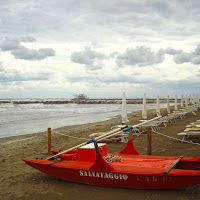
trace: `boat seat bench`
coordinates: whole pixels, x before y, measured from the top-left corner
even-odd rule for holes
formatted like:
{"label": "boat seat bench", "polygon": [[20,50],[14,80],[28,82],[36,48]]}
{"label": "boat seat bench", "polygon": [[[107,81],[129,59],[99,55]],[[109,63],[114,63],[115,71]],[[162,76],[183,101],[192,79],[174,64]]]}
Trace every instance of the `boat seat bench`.
{"label": "boat seat bench", "polygon": [[164,174],[168,174],[172,168],[174,168],[183,157],[184,156],[181,156],[173,162],[164,172]]}

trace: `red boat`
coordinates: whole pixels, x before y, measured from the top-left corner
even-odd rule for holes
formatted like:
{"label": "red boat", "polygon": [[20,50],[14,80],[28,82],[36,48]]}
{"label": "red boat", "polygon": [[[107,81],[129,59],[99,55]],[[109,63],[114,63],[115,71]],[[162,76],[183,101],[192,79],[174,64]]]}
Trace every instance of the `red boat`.
{"label": "red boat", "polygon": [[[131,140],[130,139],[127,145],[119,154],[107,154],[107,144],[94,142],[78,148],[71,152],[61,154],[57,156],[57,160],[29,159],[25,158],[22,160],[32,167],[51,176],[70,181],[80,183],[103,186],[126,188],[143,189],[165,189],[200,184],[200,157],[172,157],[154,156],[140,155],[135,149]],[[59,152],[57,151],[53,150],[54,155]]]}

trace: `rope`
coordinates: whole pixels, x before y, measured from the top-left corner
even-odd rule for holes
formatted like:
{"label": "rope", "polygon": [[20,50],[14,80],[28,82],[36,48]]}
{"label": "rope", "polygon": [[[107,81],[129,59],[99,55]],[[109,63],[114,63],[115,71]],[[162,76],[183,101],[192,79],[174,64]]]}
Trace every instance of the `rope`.
{"label": "rope", "polygon": [[[85,138],[73,136],[67,134],[63,134],[59,132],[55,131],[53,131],[53,133],[67,137],[76,138],[74,139],[88,140],[88,138]],[[123,140],[120,142],[124,143],[127,143],[128,141],[128,137],[122,137],[121,139]],[[108,145],[111,146],[116,147],[116,143],[117,144],[116,142],[115,146],[110,144]],[[120,144],[119,142],[118,144]],[[108,140],[109,142],[109,139]]]}
{"label": "rope", "polygon": [[[52,132],[55,133],[59,135],[61,135],[67,137],[76,138],[74,139],[88,140],[88,138],[78,137],[66,134],[63,134],[59,132],[55,131]],[[121,142],[123,143],[127,143],[128,142],[128,138],[125,134],[124,136],[121,136]]]}
{"label": "rope", "polygon": [[59,133],[61,132],[53,131],[53,133],[55,133],[59,135],[61,135],[67,137],[75,138],[75,139],[88,140],[88,138],[85,138],[73,136],[65,134]]}
{"label": "rope", "polygon": [[1,145],[7,145],[12,143],[24,141],[38,137],[39,137],[39,135],[37,136],[33,136],[28,138],[20,139],[12,140],[7,142],[1,143],[0,144]]}
{"label": "rope", "polygon": [[195,143],[191,141],[182,140],[177,138],[172,137],[158,132],[153,130],[151,131],[155,133],[156,133],[165,137],[179,141],[191,144],[200,145],[200,143]]}
{"label": "rope", "polygon": [[107,163],[111,163],[117,161],[123,162],[122,158],[120,157],[122,156],[108,155],[103,157],[104,159]]}

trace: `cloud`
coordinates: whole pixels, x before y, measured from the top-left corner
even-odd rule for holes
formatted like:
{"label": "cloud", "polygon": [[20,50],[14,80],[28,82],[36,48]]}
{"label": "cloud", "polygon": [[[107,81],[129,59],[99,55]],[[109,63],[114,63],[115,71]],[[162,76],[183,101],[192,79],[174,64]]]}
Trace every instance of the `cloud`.
{"label": "cloud", "polygon": [[49,79],[50,73],[44,73],[28,75],[23,74],[16,70],[12,70],[14,71],[6,71],[0,72],[0,82],[13,82],[30,81],[34,81],[47,80]]}
{"label": "cloud", "polygon": [[21,39],[17,40],[18,39],[13,39],[5,38],[0,44],[0,49],[3,51],[11,51],[11,54],[17,59],[31,60],[34,61],[38,60],[42,60],[46,58],[51,56],[55,56],[55,50],[51,48],[41,48],[37,50],[33,49],[29,49],[21,44],[20,42],[34,42],[35,40],[34,38],[30,37],[22,37]]}
{"label": "cloud", "polygon": [[179,54],[183,52],[182,50],[176,50],[170,47],[165,50],[164,51],[166,54],[173,55]]}
{"label": "cloud", "polygon": [[19,41],[15,39],[11,39],[5,38],[0,44],[0,49],[3,51],[9,51],[15,49],[21,48],[20,42]]}
{"label": "cloud", "polygon": [[[41,72],[29,73],[27,74],[19,71],[15,69],[7,69],[3,67],[3,62],[0,61],[0,80],[1,84],[6,84],[11,82],[15,82],[32,81],[37,81],[48,80],[51,74],[52,73],[46,72]],[[15,84],[17,84],[16,82]]]}
{"label": "cloud", "polygon": [[[142,66],[147,66],[160,63],[164,61],[165,57],[164,55],[166,54],[173,55],[173,59],[176,64],[180,64],[189,62],[196,65],[200,63],[200,43],[195,49],[195,50],[190,52],[190,53],[185,52],[181,49],[177,50],[171,47],[169,47],[166,49],[160,49],[159,51],[155,52],[152,51],[151,48],[143,46],[138,46],[135,48],[127,48],[125,52],[117,56],[116,61],[119,67],[124,67],[128,65],[130,65],[135,66],[133,65]],[[110,57],[113,57],[117,54],[114,52]]]}
{"label": "cloud", "polygon": [[144,78],[146,77],[140,78],[143,76],[142,72],[133,72],[127,73],[122,69],[116,69],[110,73],[105,73],[103,70],[102,73],[86,73],[81,75],[77,74],[75,74],[66,77],[66,80],[70,82],[83,83],[87,83],[88,85],[105,84],[115,84],[126,83],[130,84],[141,83],[145,83],[153,81],[148,79],[150,78]]}
{"label": "cloud", "polygon": [[155,64],[160,63],[164,60],[164,55],[163,51],[153,52],[150,48],[143,46],[138,46],[135,48],[127,48],[125,53],[124,51],[124,53],[117,56],[116,61],[118,65],[118,66],[123,67],[127,65],[133,65],[144,66],[151,65]]}
{"label": "cloud", "polygon": [[[76,1],[72,0],[68,1],[61,0],[59,4],[57,1],[19,1],[17,4],[10,1],[1,1],[0,12],[0,56],[4,66],[0,65],[0,73],[2,78],[6,81],[10,81],[19,80],[12,85],[18,84],[22,80],[37,79],[40,72],[54,72],[52,80],[43,87],[49,88],[51,87],[65,91],[67,86],[77,88],[86,83],[89,88],[97,83],[106,85],[130,85],[141,82],[141,86],[146,81],[146,85],[152,88],[157,88],[153,84],[156,80],[163,89],[169,87],[161,82],[167,83],[174,80],[198,80],[199,76],[197,63],[200,63],[198,48],[196,48],[196,43],[200,35],[200,28],[199,24],[200,18],[199,12],[200,6],[200,2],[195,0],[188,1],[164,1],[156,0],[152,1],[144,0],[123,1],[119,0],[113,1],[108,1],[104,0],[96,2],[90,0],[80,1]],[[45,62],[38,62],[36,67],[35,61],[44,59],[56,55],[54,59],[46,59]],[[39,42],[44,42],[49,46],[41,46],[41,43],[31,44],[31,42],[36,42],[35,37]],[[9,72],[5,70],[20,69],[23,74],[19,72]],[[68,80],[63,84],[64,77]],[[30,76],[32,72],[38,74]],[[65,67],[63,63],[67,65],[72,67]],[[55,55],[54,49],[58,49]],[[133,91],[131,95],[137,95]],[[1,39],[7,37],[5,41]],[[28,63],[23,61],[28,59]],[[111,90],[106,95],[110,95]],[[158,91],[163,93],[162,89]],[[195,43],[195,47],[191,48]],[[174,81],[171,86],[173,88]]]}
{"label": "cloud", "polygon": [[112,58],[117,57],[115,56],[119,55],[119,52],[115,52],[117,51],[113,52],[112,52],[109,57]]}
{"label": "cloud", "polygon": [[36,42],[36,39],[30,36],[25,36],[23,37],[22,37],[18,40],[21,42]]}
{"label": "cloud", "polygon": [[98,75],[91,76],[85,75],[87,76],[77,77],[69,77],[66,79],[72,82],[86,82],[93,85],[93,84],[100,83],[104,83],[108,84],[113,83],[119,83],[124,82],[122,83],[126,82],[133,83],[134,81],[131,76],[122,74],[116,74],[102,75],[96,74]]}
{"label": "cloud", "polygon": [[11,51],[11,54],[15,56],[16,59],[20,59],[36,61],[37,60],[42,60],[48,57],[53,56],[55,55],[55,51],[53,49],[47,48],[41,48],[37,50],[32,49],[28,49],[28,48],[22,46],[21,48],[15,49]]}
{"label": "cloud", "polygon": [[198,45],[197,46],[194,51],[189,52],[191,53],[182,52],[178,54],[174,55],[174,62],[176,62],[178,64],[187,63],[189,62],[196,65],[200,64],[200,44]]}
{"label": "cloud", "polygon": [[4,71],[4,70],[1,60],[0,62],[0,72],[3,71]]}
{"label": "cloud", "polygon": [[102,67],[102,61],[107,58],[106,56],[101,53],[97,52],[93,50],[92,51],[90,47],[85,47],[83,51],[76,51],[72,53],[70,58],[71,62],[82,64],[84,64],[86,68],[90,70],[94,70],[101,69]]}
{"label": "cloud", "polygon": [[130,74],[115,73],[117,74],[113,74],[102,76],[96,77],[96,80],[100,81],[99,82],[108,84],[113,83],[136,83],[137,81],[136,82],[136,77],[134,77],[134,80]]}

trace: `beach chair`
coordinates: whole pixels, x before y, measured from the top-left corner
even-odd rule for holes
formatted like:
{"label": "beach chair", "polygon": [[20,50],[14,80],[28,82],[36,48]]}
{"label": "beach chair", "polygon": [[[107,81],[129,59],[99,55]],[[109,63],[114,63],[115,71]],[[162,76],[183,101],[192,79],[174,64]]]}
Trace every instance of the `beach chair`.
{"label": "beach chair", "polygon": [[[105,141],[103,142],[112,142],[110,141],[114,142],[117,142],[122,141],[120,142],[127,143],[128,141],[128,134],[124,133],[120,133],[122,134],[118,134],[108,139],[105,139],[101,142]],[[95,132],[97,133],[93,133],[88,136],[92,138],[100,136],[108,132]],[[112,129],[110,130],[116,130],[114,129],[118,130],[117,129],[121,128],[121,130],[122,130],[128,126],[126,125],[118,125],[118,128],[117,127]]]}
{"label": "beach chair", "polygon": [[183,131],[185,132],[189,132],[193,131],[198,132],[199,131],[200,133],[200,127],[190,127],[192,128],[187,128]]}
{"label": "beach chair", "polygon": [[[167,124],[169,120],[173,120],[175,118],[173,117],[165,116],[163,117],[162,117],[149,123],[142,125],[141,128],[146,130],[148,127],[151,127],[152,131],[159,131],[160,129],[160,127],[158,126],[163,125],[165,127],[167,127]],[[145,120],[139,120],[142,121],[147,121]],[[143,131],[144,133],[144,130]]]}
{"label": "beach chair", "polygon": [[177,117],[177,119],[182,119],[186,117],[184,116],[188,113],[184,111],[175,111],[171,114]]}
{"label": "beach chair", "polygon": [[[126,134],[119,134],[115,136],[108,139],[105,139],[101,142],[119,142],[122,141],[120,142],[127,143],[128,141],[128,135]],[[92,138],[100,136],[106,133],[107,132],[96,132],[98,133],[93,133],[88,136]]]}
{"label": "beach chair", "polygon": [[158,124],[159,125],[164,125],[164,127],[167,127],[167,124],[168,120],[166,119],[160,118],[162,119],[159,119],[155,121],[152,121]]}
{"label": "beach chair", "polygon": [[170,114],[168,115],[163,117],[162,119],[166,120],[166,121],[171,123],[176,122],[178,121],[177,116],[173,115],[174,114]]}
{"label": "beach chair", "polygon": [[199,136],[200,138],[200,131],[194,132],[196,131],[192,131],[188,132],[182,132],[177,134],[177,135],[182,136],[182,143],[186,142],[184,141],[189,141],[190,138],[190,142],[192,142],[192,138],[190,137],[192,137],[196,136],[194,137]]}
{"label": "beach chair", "polygon": [[153,131],[157,131],[161,128],[159,128],[159,124],[158,123],[150,122],[152,123],[148,123],[141,126],[141,128],[146,130],[149,126],[152,130]]}
{"label": "beach chair", "polygon": [[177,134],[178,136],[182,136],[182,144],[184,141],[188,141],[190,138],[190,141],[192,141],[191,137],[198,136],[200,136],[200,127],[188,127],[186,126],[190,126],[189,125],[185,126],[187,127],[183,132]]}
{"label": "beach chair", "polygon": [[200,123],[196,124],[192,124],[184,126],[187,128],[200,127]]}

